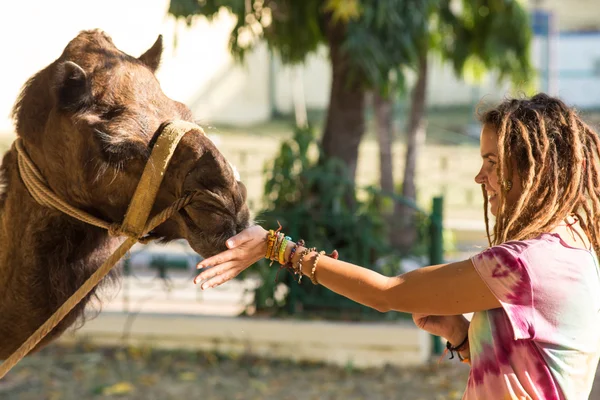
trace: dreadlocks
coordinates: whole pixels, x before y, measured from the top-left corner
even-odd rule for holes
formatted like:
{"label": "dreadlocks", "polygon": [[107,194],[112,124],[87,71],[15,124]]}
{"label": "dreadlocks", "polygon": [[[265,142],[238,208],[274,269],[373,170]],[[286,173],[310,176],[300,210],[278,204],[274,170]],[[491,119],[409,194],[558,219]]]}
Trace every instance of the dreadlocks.
{"label": "dreadlocks", "polygon": [[507,207],[505,194],[500,190],[498,211],[493,236],[490,236],[486,194],[484,189],[484,206],[486,229],[490,245],[500,244],[509,240],[522,240],[532,238],[551,229],[570,216],[575,216],[591,242],[596,254],[600,254],[600,141],[595,133],[574,110],[558,99],[544,94],[538,94],[528,99],[511,99],[482,114],[479,120],[484,124],[492,127],[497,131],[499,155],[498,172],[499,182],[504,182],[512,176],[513,159],[516,163],[516,172],[523,183],[523,193],[515,204]]}

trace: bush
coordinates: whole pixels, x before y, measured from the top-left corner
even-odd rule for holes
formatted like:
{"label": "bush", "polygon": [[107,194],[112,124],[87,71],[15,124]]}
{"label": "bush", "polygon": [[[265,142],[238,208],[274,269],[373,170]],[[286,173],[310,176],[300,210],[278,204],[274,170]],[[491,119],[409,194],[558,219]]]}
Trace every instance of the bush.
{"label": "bush", "polygon": [[[342,260],[369,268],[384,269],[380,272],[390,275],[398,272],[399,259],[389,245],[387,225],[379,210],[374,205],[378,192],[373,188],[357,189],[349,179],[344,165],[339,160],[325,159],[311,129],[297,129],[292,139],[283,142],[277,157],[265,167],[266,181],[264,191],[265,208],[256,216],[260,224],[268,228],[276,228],[279,222],[283,227],[283,231],[295,240],[303,238],[308,245],[329,252],[337,248]],[[260,274],[262,283],[255,291],[255,305],[258,310],[293,313],[308,311],[310,316],[326,316],[330,318],[335,315],[353,319],[358,318],[381,317],[380,313],[338,295],[322,286],[315,286],[306,278],[299,284],[294,280],[295,276],[285,270],[280,270],[275,262],[270,268],[268,262],[262,259],[257,267],[248,271]],[[385,263],[375,263],[384,255],[388,256]],[[388,313],[387,318],[397,317],[400,313]],[[277,289],[279,285],[284,285],[286,290]]]}

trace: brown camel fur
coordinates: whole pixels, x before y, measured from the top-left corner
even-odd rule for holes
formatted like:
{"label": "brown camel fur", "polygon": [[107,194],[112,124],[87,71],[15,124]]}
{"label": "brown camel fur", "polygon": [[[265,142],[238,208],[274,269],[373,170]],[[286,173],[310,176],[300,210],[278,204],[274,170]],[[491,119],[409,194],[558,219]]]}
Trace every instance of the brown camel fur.
{"label": "brown camel fur", "polygon": [[[82,32],[68,44],[60,57],[35,75],[26,83],[13,111],[17,134],[23,139],[24,147],[53,190],[68,203],[108,222],[121,222],[155,140],[165,122],[176,119],[191,120],[191,112],[186,106],[165,96],[154,74],[159,64],[162,51],[162,37],[138,59],[117,50],[110,37],[99,30]],[[15,146],[4,155],[0,171],[0,359],[5,359],[59,307],[99,266],[124,239],[110,236],[107,232],[40,205],[31,197],[19,176]],[[235,180],[233,169],[210,140],[199,131],[193,130],[182,139],[167,171],[151,215],[155,214],[189,191],[196,190],[210,191],[213,196],[209,203],[202,196],[152,232],[164,241],[183,238],[200,254],[206,257],[223,250],[225,239],[248,226],[249,216],[244,185]],[[59,336],[70,326],[83,319],[85,304],[96,294],[91,292],[37,348],[42,347]],[[100,285],[118,280],[118,273],[113,271]]]}

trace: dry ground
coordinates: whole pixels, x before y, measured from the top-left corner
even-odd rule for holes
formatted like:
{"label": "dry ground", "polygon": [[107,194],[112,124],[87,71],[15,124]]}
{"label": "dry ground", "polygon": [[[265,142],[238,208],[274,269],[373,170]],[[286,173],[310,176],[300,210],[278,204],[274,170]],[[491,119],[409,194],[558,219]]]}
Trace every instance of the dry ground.
{"label": "dry ground", "polygon": [[156,351],[136,348],[116,349],[97,348],[82,345],[72,348],[53,346],[24,360],[13,369],[7,379],[0,382],[0,400],[49,400],[120,399],[159,400],[198,398],[205,400],[264,399],[315,400],[344,399],[388,400],[393,399],[411,400],[460,399],[465,386],[467,371],[462,364],[445,362],[417,368],[395,368],[391,367],[358,371],[349,366],[343,368],[314,364],[298,364],[245,357],[236,358],[208,353]]}

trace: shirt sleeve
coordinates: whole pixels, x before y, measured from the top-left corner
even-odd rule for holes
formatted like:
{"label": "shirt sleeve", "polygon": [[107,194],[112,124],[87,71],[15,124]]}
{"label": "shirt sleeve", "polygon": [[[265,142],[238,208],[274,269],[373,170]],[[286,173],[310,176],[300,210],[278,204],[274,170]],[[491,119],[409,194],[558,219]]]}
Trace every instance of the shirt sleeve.
{"label": "shirt sleeve", "polygon": [[511,242],[492,247],[472,257],[471,259],[476,270],[491,291],[499,301],[507,315],[513,329],[515,340],[522,339],[534,339],[534,318],[535,314],[534,307],[533,285],[529,269],[521,247],[518,242],[510,243]]}

